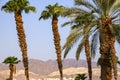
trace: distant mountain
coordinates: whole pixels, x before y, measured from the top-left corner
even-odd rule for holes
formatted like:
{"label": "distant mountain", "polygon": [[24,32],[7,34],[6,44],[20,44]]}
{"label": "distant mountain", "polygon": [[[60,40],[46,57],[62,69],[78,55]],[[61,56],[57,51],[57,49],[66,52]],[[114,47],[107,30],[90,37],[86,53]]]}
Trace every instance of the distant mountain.
{"label": "distant mountain", "polygon": [[[29,62],[29,67],[30,71],[35,73],[38,74],[42,75],[46,75],[50,73],[58,70],[57,65],[57,61],[55,60],[49,60],[45,61],[34,59],[30,59]],[[82,67],[87,67],[87,64],[85,60],[80,60],[76,61],[75,59],[64,59],[63,62],[63,68],[66,69],[64,68],[75,67],[73,68]],[[8,66],[9,65],[1,64],[0,65],[0,70],[8,70],[9,69]],[[20,62],[20,63],[15,66],[17,66],[17,70],[23,70],[24,68],[22,62]],[[93,67],[97,67],[95,62],[92,62]]]}
{"label": "distant mountain", "polygon": [[[59,75],[57,65],[57,61],[55,60],[51,60],[45,61],[34,59],[30,59],[29,62],[30,74],[30,78],[34,78],[35,80],[40,78],[49,77],[54,77]],[[64,76],[71,76],[75,75],[74,76],[79,73],[86,73],[87,75],[87,65],[86,60],[80,60],[76,61],[75,59],[65,59],[63,60]],[[14,77],[18,79],[16,80],[23,80],[25,79],[24,72],[24,68],[22,62],[21,62],[15,66],[17,66],[17,75],[16,73]],[[0,67],[0,80],[5,80],[9,75],[8,65],[2,64],[1,62]],[[96,80],[99,78],[100,71],[99,67],[96,66],[96,62],[92,62],[93,72],[95,74],[93,74],[95,78],[97,78]]]}

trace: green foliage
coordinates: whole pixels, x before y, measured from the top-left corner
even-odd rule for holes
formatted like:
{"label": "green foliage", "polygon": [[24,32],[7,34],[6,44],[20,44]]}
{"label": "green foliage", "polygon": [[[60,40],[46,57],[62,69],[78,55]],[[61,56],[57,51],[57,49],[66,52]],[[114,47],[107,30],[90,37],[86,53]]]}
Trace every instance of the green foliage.
{"label": "green foliage", "polygon": [[12,56],[8,57],[3,61],[3,63],[8,64],[16,64],[20,62],[21,61],[17,59],[19,58]]}
{"label": "green foliage", "polygon": [[1,9],[5,11],[6,12],[20,12],[25,11],[25,13],[29,13],[29,11],[31,11],[35,12],[35,7],[31,6],[28,5],[30,4],[28,0],[10,0],[4,5],[3,5]]}
{"label": "green foliage", "polygon": [[[94,58],[97,51],[95,51],[99,48],[97,48],[98,44],[98,40],[101,33],[101,37],[102,35],[102,31],[100,31],[102,26],[107,24],[110,29],[112,33],[115,37],[118,43],[120,44],[120,1],[116,0],[90,0],[92,1],[86,0],[75,0],[75,5],[79,6],[78,8],[76,7],[72,8],[68,8],[68,10],[66,7],[66,15],[64,15],[70,18],[72,18],[72,20],[67,22],[62,25],[62,26],[66,26],[66,25],[70,24],[71,28],[71,32],[74,29],[74,35],[79,35],[77,29],[75,29],[73,28],[78,28],[80,27],[85,28],[83,27],[89,26],[88,30],[86,34],[90,36],[91,36],[91,53],[93,58]],[[78,39],[78,36],[74,36],[74,38],[73,40],[70,32],[70,35],[69,35],[65,44],[63,48],[65,51],[65,57],[67,53],[68,54],[69,51],[78,40],[81,36]],[[77,48],[78,52],[82,52],[80,51],[82,50],[78,51],[79,47]],[[78,56],[79,56],[79,53],[76,52]],[[104,40],[103,36],[101,39]],[[78,44],[81,45],[81,43]],[[102,21],[105,20],[104,22]],[[108,23],[107,21],[108,19]],[[84,35],[83,33],[82,35]],[[72,40],[74,41],[71,41]]]}
{"label": "green foliage", "polygon": [[[72,19],[72,20],[67,22],[62,25],[65,26],[69,24],[70,24],[72,28],[71,29],[72,32],[74,29],[74,35],[79,35],[82,33],[78,34],[78,32],[79,32],[77,28],[82,27],[83,33],[82,35],[85,36],[81,38],[85,38],[87,37],[89,40],[89,36],[92,41],[91,42],[91,53],[94,59],[98,45],[97,47],[98,43],[99,45],[98,39],[100,42],[104,41],[105,43],[105,37],[104,39],[103,31],[104,31],[106,27],[111,30],[108,33],[110,32],[112,34],[119,44],[120,44],[120,1],[118,0],[73,0],[75,1],[75,5],[80,6],[77,8],[78,7],[73,8],[66,10],[66,12],[69,11],[66,14],[67,17],[71,17]],[[78,42],[78,38],[79,39],[82,37],[80,36],[75,36],[72,39],[71,32],[67,39],[65,45],[64,44],[63,48],[65,51],[64,57],[65,56],[66,56],[73,46],[74,44]],[[82,40],[78,43],[78,47],[76,53],[76,58],[79,59],[80,51],[81,53],[82,46],[84,46],[84,41],[82,41],[86,39],[80,39]],[[112,58],[112,62],[111,60],[113,67],[114,75],[116,78],[117,69],[116,62],[117,62],[113,55]],[[99,61],[100,62],[101,62],[100,58]],[[86,32],[83,31],[86,30]],[[112,53],[110,52],[109,52],[110,54]],[[87,27],[87,31],[86,29]]]}
{"label": "green foliage", "polygon": [[87,78],[85,74],[77,74],[77,75],[74,80],[85,80]]}
{"label": "green foliage", "polygon": [[58,16],[62,16],[63,14],[63,10],[64,12],[65,7],[57,5],[59,4],[57,3],[53,5],[50,5],[46,6],[46,10],[45,10],[42,12],[40,17],[39,20],[42,19],[54,18],[53,17],[53,16],[58,17]]}

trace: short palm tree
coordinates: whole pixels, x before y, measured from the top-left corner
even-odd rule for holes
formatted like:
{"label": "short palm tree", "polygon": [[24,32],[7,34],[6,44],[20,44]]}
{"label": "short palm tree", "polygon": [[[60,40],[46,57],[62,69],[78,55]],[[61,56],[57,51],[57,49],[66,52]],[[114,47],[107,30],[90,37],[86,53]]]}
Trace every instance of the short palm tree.
{"label": "short palm tree", "polygon": [[85,74],[77,74],[77,75],[74,80],[85,80],[87,78]]}
{"label": "short palm tree", "polygon": [[2,6],[2,10],[6,11],[4,12],[9,12],[9,13],[13,12],[14,13],[14,17],[16,22],[16,28],[19,41],[20,47],[22,52],[23,62],[25,68],[25,72],[26,80],[29,80],[29,72],[28,63],[27,48],[26,38],[24,30],[23,22],[22,17],[22,12],[25,11],[25,13],[29,13],[31,11],[35,12],[35,8],[33,6],[29,6],[29,2],[26,0],[9,0],[6,4]]}
{"label": "short palm tree", "polygon": [[50,18],[52,18],[52,28],[54,39],[54,43],[56,51],[57,57],[58,66],[60,74],[60,80],[63,80],[62,64],[61,51],[60,39],[60,35],[58,29],[58,17],[62,15],[63,13],[64,7],[63,6],[59,6],[57,3],[55,4],[52,6],[53,5],[49,5],[45,8],[47,9],[42,12],[40,17],[39,20],[41,19],[45,19],[43,20]]}
{"label": "short palm tree", "polygon": [[10,74],[9,80],[13,80],[13,73],[16,73],[16,68],[15,64],[17,64],[21,61],[17,59],[19,58],[12,56],[9,57],[7,57],[3,62],[3,63],[8,64],[9,64]]}
{"label": "short palm tree", "polygon": [[[98,61],[98,62],[101,67],[101,80],[112,80],[112,70],[113,68],[114,76],[115,80],[117,80],[117,64],[116,53],[114,45],[115,43],[115,39],[119,44],[120,42],[120,16],[119,18],[120,14],[120,1],[116,0],[90,0],[92,1],[86,0],[75,0],[75,4],[79,6],[80,9],[86,12],[90,13],[92,14],[85,16],[88,17],[91,15],[95,17],[93,18],[91,23],[88,25],[91,27],[89,31],[90,31],[91,34],[93,34],[91,44],[91,53],[95,55],[96,51],[97,44],[97,40],[99,39],[100,47],[100,55],[101,55]],[[77,29],[73,31],[77,34],[78,33],[80,33],[80,28],[77,28]],[[73,43],[73,45],[75,41],[74,39]],[[73,14],[72,16],[74,16]]]}

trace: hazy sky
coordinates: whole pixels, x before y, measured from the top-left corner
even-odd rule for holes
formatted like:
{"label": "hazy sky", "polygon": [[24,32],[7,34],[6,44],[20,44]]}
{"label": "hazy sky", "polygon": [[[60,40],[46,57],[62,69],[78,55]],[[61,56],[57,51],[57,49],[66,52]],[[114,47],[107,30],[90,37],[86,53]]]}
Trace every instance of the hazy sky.
{"label": "hazy sky", "polygon": [[[55,4],[56,2],[60,4],[58,5],[63,5],[67,7],[72,7],[74,4],[73,0],[29,0],[29,1],[31,5],[36,7],[37,12],[35,13],[24,14],[24,11],[22,15],[23,17],[24,25],[26,36],[28,48],[28,54],[29,58],[39,59],[44,60],[52,59],[56,59],[56,55],[53,40],[53,38],[51,24],[51,19],[38,21],[38,17],[39,19],[41,12],[46,8],[44,7],[50,4]],[[14,18],[14,14],[12,13],[5,13],[4,11],[0,11],[0,63],[4,59],[9,56],[15,56],[19,58],[19,59],[23,58],[21,56],[21,52],[19,46],[16,29],[16,26]],[[64,28],[61,27],[61,23],[62,24],[68,19],[63,18],[59,18],[59,22],[58,27],[59,25],[59,30],[61,37],[61,46],[62,44],[62,47],[65,42],[67,36],[68,36],[70,29],[70,27],[69,26]],[[69,54],[67,58],[68,58],[70,57],[75,58],[75,49],[73,49]],[[10,0],[0,0],[0,7],[5,4],[5,3]],[[80,57],[83,58],[84,58],[85,53]]]}
{"label": "hazy sky", "polygon": [[[30,4],[31,5],[36,7],[37,12],[35,13],[24,14],[24,11],[22,15],[23,17],[24,25],[26,36],[28,47],[28,56],[31,58],[46,60],[51,59],[56,59],[56,56],[53,42],[53,38],[51,24],[51,19],[38,21],[38,17],[39,19],[41,12],[46,8],[44,7],[50,4],[55,4],[56,2],[60,4],[58,5],[63,5],[67,7],[71,7],[74,3],[73,4],[73,0],[29,0]],[[9,56],[13,56],[13,55],[20,58],[21,60],[21,52],[19,46],[17,35],[15,22],[14,15],[13,13],[5,13],[4,11],[0,11],[0,45],[0,60],[2,60]],[[70,29],[70,27],[68,27],[62,28],[61,25],[67,20],[64,18],[59,18],[59,30],[61,37],[61,44],[62,46],[65,42],[66,38],[69,33]],[[5,4],[5,3],[10,0],[0,0],[0,7]],[[75,55],[71,55],[71,57],[73,56]]]}

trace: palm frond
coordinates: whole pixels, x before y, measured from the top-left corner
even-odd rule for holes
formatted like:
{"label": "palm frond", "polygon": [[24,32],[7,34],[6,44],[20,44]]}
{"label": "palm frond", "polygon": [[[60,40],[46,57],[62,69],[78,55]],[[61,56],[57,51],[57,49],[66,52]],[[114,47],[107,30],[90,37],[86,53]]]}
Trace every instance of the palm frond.
{"label": "palm frond", "polygon": [[1,10],[4,10],[6,12],[10,12],[10,13],[16,10],[15,9],[16,6],[13,1],[9,0],[11,1],[9,1],[4,5],[2,6]]}
{"label": "palm frond", "polygon": [[97,30],[92,37],[91,42],[91,55],[94,59],[95,57],[98,44],[98,42],[99,32]]}
{"label": "palm frond", "polygon": [[74,24],[74,20],[69,21],[62,24],[62,27],[69,25],[70,25]]}
{"label": "palm frond", "polygon": [[28,0],[10,0],[4,5],[3,5],[1,9],[5,11],[6,12],[12,12],[17,11],[15,12],[20,12],[24,11],[28,13],[30,11],[35,11],[35,7],[31,6],[29,6],[30,4]]}
{"label": "palm frond", "polygon": [[111,8],[113,5],[114,2],[115,4],[116,0],[92,0],[96,7],[96,13],[97,11],[99,15],[100,14],[109,15],[109,13],[111,9]]}
{"label": "palm frond", "polygon": [[25,6],[25,13],[29,13],[30,11],[35,12],[36,12],[36,11],[35,7],[31,6],[27,6],[26,8]]}
{"label": "palm frond", "polygon": [[7,57],[3,62],[3,63],[8,64],[16,64],[20,62],[20,60],[18,60],[18,58],[14,56],[9,56],[11,57]]}
{"label": "palm frond", "polygon": [[95,9],[96,13],[100,14],[101,12],[102,14],[101,3],[100,5],[99,0],[92,0],[94,5],[95,5],[96,9],[96,11]]}
{"label": "palm frond", "polygon": [[64,52],[64,56],[62,57],[66,58],[67,54],[68,54],[72,47],[67,47]]}
{"label": "palm frond", "polygon": [[76,59],[79,60],[80,54],[83,48],[85,43],[85,39],[84,38],[80,41],[80,45],[79,43],[76,53]]}
{"label": "palm frond", "polygon": [[91,11],[96,11],[96,9],[93,5],[89,0],[75,0],[75,5],[84,6],[84,7],[89,9]]}
{"label": "palm frond", "polygon": [[86,11],[80,8],[74,7],[70,8],[66,8],[64,13],[64,17],[65,16],[69,18],[76,18],[76,16],[79,16],[84,14],[88,14],[89,12],[90,11]]}
{"label": "palm frond", "polygon": [[39,19],[40,21],[43,17],[43,19],[47,19],[52,16],[51,15],[48,11],[46,11],[44,10],[41,14],[40,18]]}
{"label": "palm frond", "polygon": [[80,37],[83,33],[84,32],[80,29],[82,28],[76,28],[78,29],[75,28],[73,29],[72,29],[70,34],[67,38],[67,40],[65,44],[62,49],[62,50],[66,50],[64,52],[64,59],[68,53],[73,46],[77,41],[77,39],[78,41]]}
{"label": "palm frond", "polygon": [[114,23],[113,28],[114,26],[113,31],[114,29],[116,39],[119,44],[120,44],[120,25],[115,25]]}
{"label": "palm frond", "polygon": [[118,0],[111,0],[115,2],[111,3],[112,4],[113,4],[110,9],[111,11],[111,12],[117,9],[120,9],[120,1]]}
{"label": "palm frond", "polygon": [[52,14],[52,15],[61,16],[63,15],[65,8],[64,6],[59,6],[57,2],[56,4],[52,5],[50,5],[46,6],[46,10]]}
{"label": "palm frond", "polygon": [[[112,23],[117,24],[119,24],[120,22],[120,18],[117,18],[113,20]],[[117,16],[116,15],[116,17],[117,17]]]}
{"label": "palm frond", "polygon": [[110,16],[113,17],[118,17],[118,16],[120,13],[120,8],[116,8],[118,9],[114,9],[110,11]]}
{"label": "palm frond", "polygon": [[118,1],[119,0],[108,0],[109,7],[111,8],[114,4],[114,3]]}

